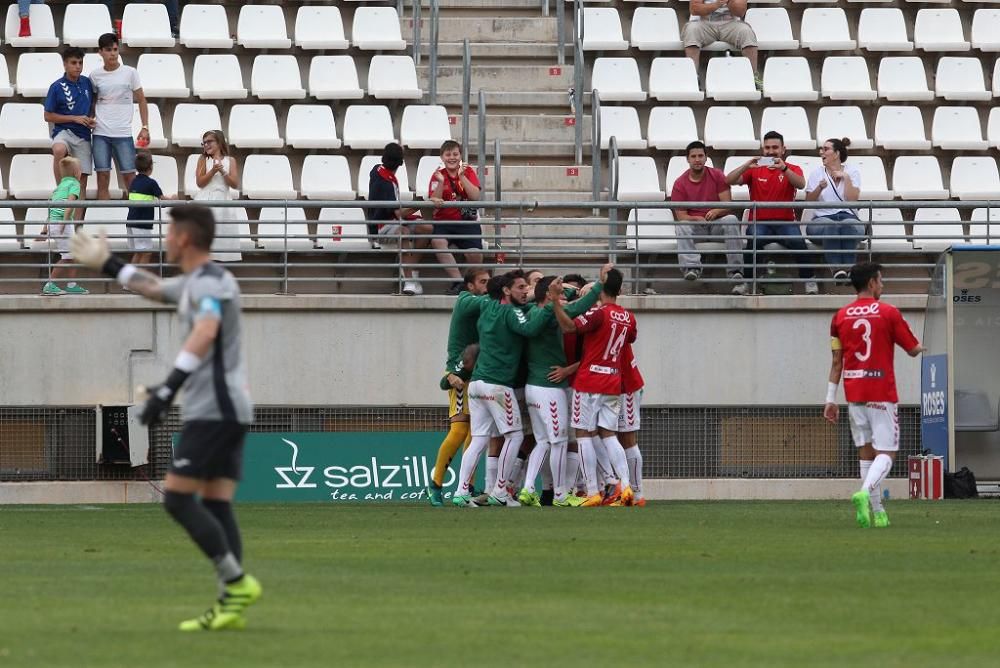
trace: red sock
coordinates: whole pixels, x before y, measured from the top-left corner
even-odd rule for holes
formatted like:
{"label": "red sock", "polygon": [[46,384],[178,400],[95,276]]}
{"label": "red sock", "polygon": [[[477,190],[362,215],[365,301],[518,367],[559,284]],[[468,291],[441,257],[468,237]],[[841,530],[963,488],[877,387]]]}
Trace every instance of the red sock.
{"label": "red sock", "polygon": [[30,37],[31,35],[30,22],[29,17],[20,17],[20,24],[19,37]]}

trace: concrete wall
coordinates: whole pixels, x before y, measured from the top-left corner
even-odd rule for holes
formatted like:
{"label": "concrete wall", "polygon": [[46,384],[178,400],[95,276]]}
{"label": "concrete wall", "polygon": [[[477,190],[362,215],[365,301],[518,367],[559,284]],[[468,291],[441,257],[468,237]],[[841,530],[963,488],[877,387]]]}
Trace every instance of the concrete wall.
{"label": "concrete wall", "polygon": [[[436,383],[442,370],[451,299],[442,297],[252,296],[244,297],[246,343],[253,396],[259,405],[436,405],[445,401]],[[816,405],[823,399],[829,363],[828,327],[833,313],[850,299],[847,295],[811,297],[637,297],[623,301],[638,314],[639,336],[636,351],[647,385],[647,405]],[[85,405],[130,403],[135,384],[160,382],[178,350],[182,337],[172,311],[134,296],[100,296],[51,298],[0,296],[0,405]],[[919,362],[899,353],[896,364],[901,403],[916,404],[919,399]],[[901,308],[918,337],[922,336],[924,297],[896,297],[890,300]]]}

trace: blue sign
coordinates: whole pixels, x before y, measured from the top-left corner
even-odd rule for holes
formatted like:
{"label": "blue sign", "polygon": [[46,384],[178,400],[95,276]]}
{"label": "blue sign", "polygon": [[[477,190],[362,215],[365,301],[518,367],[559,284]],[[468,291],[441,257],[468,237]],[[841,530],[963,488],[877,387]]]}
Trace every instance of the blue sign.
{"label": "blue sign", "polygon": [[948,419],[948,355],[940,354],[938,355],[924,355],[922,359],[921,380],[921,436],[923,449],[933,454],[944,457],[944,464],[946,472],[949,466],[948,457],[949,430]]}

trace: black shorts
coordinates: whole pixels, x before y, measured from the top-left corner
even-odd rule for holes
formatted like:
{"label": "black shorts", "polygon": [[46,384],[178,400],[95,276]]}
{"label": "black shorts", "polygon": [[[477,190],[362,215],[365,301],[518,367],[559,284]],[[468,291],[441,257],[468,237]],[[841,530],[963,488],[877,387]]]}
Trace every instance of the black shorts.
{"label": "black shorts", "polygon": [[242,475],[243,446],[248,427],[240,423],[228,421],[195,421],[184,422],[177,444],[174,449],[170,472],[181,476],[204,480],[220,478],[240,480]]}
{"label": "black shorts", "polygon": [[482,251],[482,231],[479,223],[471,222],[450,221],[445,223],[434,222],[433,233],[436,238],[445,238],[450,245],[460,249]]}

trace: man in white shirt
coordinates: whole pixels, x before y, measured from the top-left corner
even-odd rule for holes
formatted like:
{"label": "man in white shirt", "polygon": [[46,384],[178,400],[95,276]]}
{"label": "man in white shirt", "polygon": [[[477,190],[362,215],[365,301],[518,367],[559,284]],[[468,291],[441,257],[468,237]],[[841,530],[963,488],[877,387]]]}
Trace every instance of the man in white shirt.
{"label": "man in white shirt", "polygon": [[135,175],[136,142],[132,138],[133,101],[137,103],[142,127],[136,140],[140,148],[149,144],[148,108],[137,71],[121,63],[119,55],[119,44],[117,34],[107,33],[99,37],[99,50],[104,66],[91,71],[90,76],[94,89],[96,127],[93,131],[93,150],[94,168],[97,174],[98,199],[109,199],[110,172],[113,157],[128,189]]}

